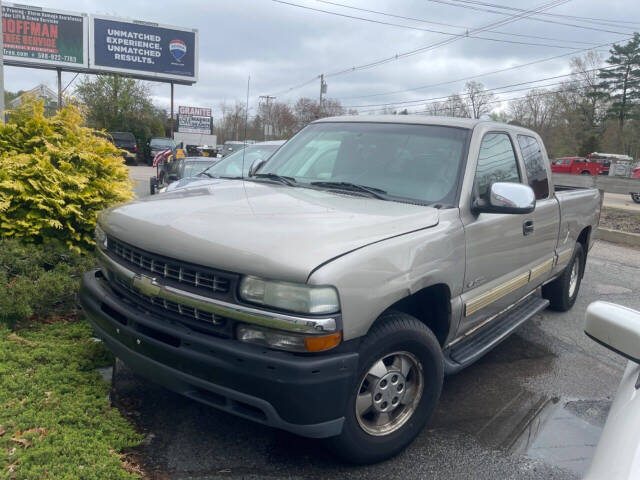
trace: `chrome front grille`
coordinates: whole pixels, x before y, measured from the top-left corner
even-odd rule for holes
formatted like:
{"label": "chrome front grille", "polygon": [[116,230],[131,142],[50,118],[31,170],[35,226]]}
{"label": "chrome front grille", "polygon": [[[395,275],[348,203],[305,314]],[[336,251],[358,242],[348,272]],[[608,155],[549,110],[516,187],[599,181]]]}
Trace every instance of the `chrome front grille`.
{"label": "chrome front grille", "polygon": [[143,294],[125,281],[114,275],[115,283],[122,289],[134,296],[148,306],[157,307],[182,316],[188,317],[214,325],[221,325],[225,323],[225,318],[199,309],[160,298]]}
{"label": "chrome front grille", "polygon": [[120,241],[110,236],[108,239],[108,250],[116,256],[148,272],[156,274],[168,279],[207,291],[221,293],[228,293],[230,288],[231,280],[220,273],[216,273],[195,267],[183,265],[178,261],[172,261],[163,257],[144,251]]}

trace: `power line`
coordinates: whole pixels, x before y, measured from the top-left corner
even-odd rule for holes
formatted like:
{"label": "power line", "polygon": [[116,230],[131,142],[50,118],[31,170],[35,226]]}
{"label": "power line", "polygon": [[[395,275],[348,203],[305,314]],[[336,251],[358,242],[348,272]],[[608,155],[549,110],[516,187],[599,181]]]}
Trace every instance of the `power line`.
{"label": "power line", "polygon": [[[428,20],[413,17],[409,17],[390,13],[351,6],[326,0],[314,0],[317,2],[330,5],[363,12],[386,16],[393,18],[395,18],[429,24],[445,26],[456,28],[461,28],[467,30],[472,27]],[[514,33],[492,30],[488,30],[488,32],[508,36],[539,39],[553,41],[562,42],[577,43],[587,45],[595,45],[595,42],[586,42],[578,40],[571,40],[559,39],[551,37],[544,37],[540,36]],[[440,34],[445,32],[436,32]]]}
{"label": "power line", "polygon": [[[590,26],[586,26],[556,21],[554,20],[538,18],[529,15],[528,19],[540,22],[556,24],[566,26],[593,31],[597,31],[622,35],[628,35],[630,32],[622,32],[603,29]],[[467,9],[486,12],[501,15],[510,15],[507,13],[466,4],[462,5],[455,3],[455,0],[448,1],[446,0],[426,0],[436,3]],[[623,27],[626,28],[633,28],[631,27]]]}
{"label": "power line", "polygon": [[[606,19],[562,14],[543,12],[536,15],[550,17],[565,18],[592,23],[616,26],[619,24],[624,23],[634,25],[640,25],[640,22],[635,21]],[[451,0],[461,3],[467,3],[492,7],[515,11],[522,10],[517,8],[508,6],[479,1],[480,0]],[[623,27],[626,28],[634,28],[632,27]]]}
{"label": "power line", "polygon": [[[460,37],[445,40],[416,49],[398,54],[368,63],[329,73],[324,76],[335,76],[371,68],[404,58],[422,53],[453,42],[458,40],[462,37]],[[568,0],[557,2],[553,2],[550,4],[545,4],[530,11],[527,16],[521,15],[513,15],[500,21],[491,23],[487,25],[474,29],[468,32],[470,34],[485,31],[493,28],[511,23],[532,14],[541,9],[548,9],[568,2]]]}
{"label": "power line", "polygon": [[[385,63],[421,53],[455,41],[461,37],[456,37],[422,47],[421,48],[399,54],[366,64],[353,67],[325,75],[325,77],[340,75],[374,67]],[[509,16],[508,18],[474,29],[468,33],[474,33],[483,31],[514,22],[522,18],[527,18],[522,14]],[[533,9],[529,12],[527,12],[527,16],[536,12],[547,9],[566,3],[571,0],[558,0],[542,5]],[[318,75],[311,79],[279,92],[272,93],[274,95],[281,95],[303,87],[317,80],[320,76]]]}
{"label": "power line", "polygon": [[[343,105],[344,108],[360,108],[377,106],[381,107],[397,105],[402,105],[406,106],[411,103],[422,103],[426,101],[446,99],[452,95],[447,95],[445,96],[428,98],[424,99],[412,100],[375,104],[353,105]],[[568,74],[558,75],[530,81],[522,82],[495,87],[483,90],[483,92],[493,92],[497,90],[519,86],[528,85],[545,81],[568,77],[576,75],[576,73],[570,73]],[[586,70],[580,73],[588,73],[597,71],[610,69],[614,67],[595,68]],[[546,85],[542,85],[534,88],[544,88],[565,83],[566,81],[558,82]],[[509,93],[507,92],[498,92],[501,93]]]}
{"label": "power line", "polygon": [[[589,51],[598,49],[602,47],[614,45],[619,42],[613,42],[609,43],[605,43],[594,47],[588,48],[575,52],[571,52],[541,59],[535,60],[530,62],[487,72],[470,76],[459,78],[455,80],[448,81],[401,90],[349,97],[344,97],[341,99],[369,98],[379,96],[384,96],[420,90],[438,87],[475,79],[495,74],[522,68],[533,65]],[[622,41],[634,38],[629,36],[627,39],[623,39]]]}
{"label": "power line", "polygon": [[[532,93],[523,96],[508,98],[502,98],[486,102],[488,104],[500,103],[507,102],[529,98],[533,98],[541,96],[551,95],[561,93],[574,92],[576,89],[571,88],[567,89],[562,89],[544,92]],[[375,109],[359,110],[359,113],[366,113],[379,111],[385,108],[373,108]],[[441,102],[433,101],[435,102],[425,102],[414,106],[417,107],[421,105],[425,106],[436,104]],[[511,92],[502,92],[505,93],[513,93]]]}
{"label": "power line", "polygon": [[535,43],[486,37],[474,35],[467,33],[462,34],[405,25],[387,22],[334,12],[298,4],[282,0],[271,0],[275,2],[316,12],[319,12],[366,22],[395,27],[446,35],[459,38],[471,38],[502,43],[517,44],[531,46],[539,46],[553,48],[570,48],[577,49],[577,47],[572,47],[550,44]]}

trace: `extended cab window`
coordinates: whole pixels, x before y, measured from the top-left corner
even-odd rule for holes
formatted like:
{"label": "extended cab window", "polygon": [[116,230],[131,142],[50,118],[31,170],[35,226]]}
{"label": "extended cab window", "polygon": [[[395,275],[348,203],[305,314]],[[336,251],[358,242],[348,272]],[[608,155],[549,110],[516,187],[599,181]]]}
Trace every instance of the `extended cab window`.
{"label": "extended cab window", "polygon": [[529,185],[533,190],[537,200],[549,198],[549,183],[547,173],[541,148],[537,140],[533,137],[525,135],[518,135],[518,142],[522,154]]}
{"label": "extended cab window", "polygon": [[504,133],[489,133],[483,138],[478,159],[474,189],[477,196],[482,199],[488,200],[488,197],[490,185],[496,182],[505,182],[520,183],[520,177],[516,158],[511,141],[508,135]]}

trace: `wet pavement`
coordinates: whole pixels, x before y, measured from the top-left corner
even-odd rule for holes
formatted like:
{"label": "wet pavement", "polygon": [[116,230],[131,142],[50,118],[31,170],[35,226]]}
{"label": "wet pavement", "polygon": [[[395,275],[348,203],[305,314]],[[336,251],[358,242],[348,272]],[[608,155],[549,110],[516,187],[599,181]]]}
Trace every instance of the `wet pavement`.
{"label": "wet pavement", "polygon": [[322,442],[302,438],[228,415],[170,392],[135,376],[121,364],[115,369],[113,397],[116,403],[148,437],[135,453],[150,478],[183,479],[284,477],[291,478],[380,478],[531,479],[580,479],[590,461],[626,361],[588,339],[583,332],[584,311],[591,301],[602,299],[640,309],[640,251],[598,241],[591,253],[578,300],[572,311],[561,314],[545,310],[474,365],[446,379],[440,404],[430,424],[406,451],[390,461],[366,467],[343,465],[326,451]]}

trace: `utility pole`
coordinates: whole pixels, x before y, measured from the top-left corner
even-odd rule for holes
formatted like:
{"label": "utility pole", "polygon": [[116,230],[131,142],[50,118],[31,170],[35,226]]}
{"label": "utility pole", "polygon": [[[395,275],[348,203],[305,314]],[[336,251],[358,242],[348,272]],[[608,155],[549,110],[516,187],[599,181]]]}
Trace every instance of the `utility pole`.
{"label": "utility pole", "polygon": [[319,114],[323,113],[322,112],[322,106],[323,94],[326,94],[327,90],[327,85],[325,81],[324,80],[324,74],[320,74],[320,85],[319,106]]}
{"label": "utility pole", "polygon": [[275,100],[276,96],[265,95],[261,95],[263,96],[259,96],[259,103],[262,103],[263,99],[266,105],[267,117],[265,124],[264,133],[265,141],[269,140],[271,133],[272,124],[271,105],[271,100]]}

